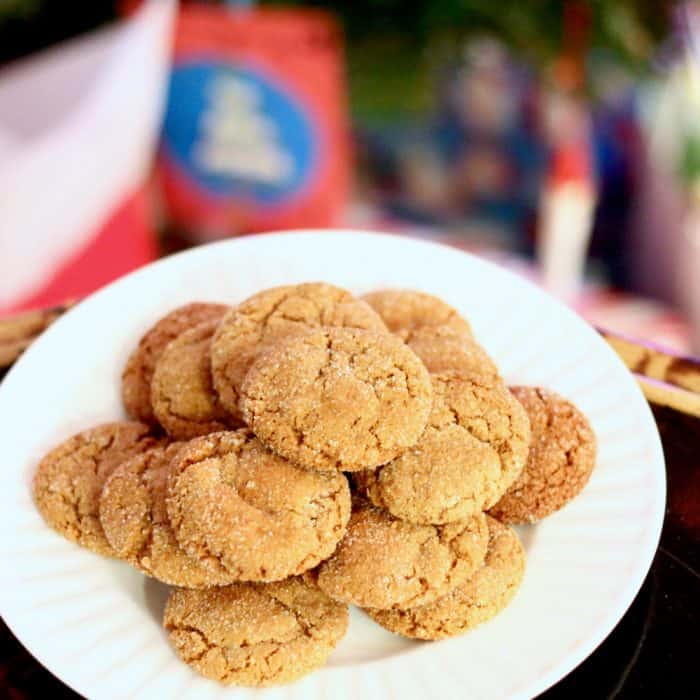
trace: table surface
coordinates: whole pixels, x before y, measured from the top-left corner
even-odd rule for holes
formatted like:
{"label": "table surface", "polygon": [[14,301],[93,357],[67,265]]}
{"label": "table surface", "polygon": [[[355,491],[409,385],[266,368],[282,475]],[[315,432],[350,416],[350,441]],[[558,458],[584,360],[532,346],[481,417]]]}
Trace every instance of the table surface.
{"label": "table surface", "polygon": [[[660,430],[667,462],[668,482],[667,508],[660,545],[649,573],[638,595],[616,628],[594,653],[569,675],[540,697],[550,700],[577,698],[635,698],[665,694],[671,697],[684,695],[696,680],[697,651],[699,647],[700,610],[700,467],[697,462],[696,447],[700,441],[700,418],[685,415],[666,407],[653,406]],[[23,647],[4,624],[0,621],[0,696],[18,700],[26,698],[49,697],[56,699],[79,697],[39,664]]]}

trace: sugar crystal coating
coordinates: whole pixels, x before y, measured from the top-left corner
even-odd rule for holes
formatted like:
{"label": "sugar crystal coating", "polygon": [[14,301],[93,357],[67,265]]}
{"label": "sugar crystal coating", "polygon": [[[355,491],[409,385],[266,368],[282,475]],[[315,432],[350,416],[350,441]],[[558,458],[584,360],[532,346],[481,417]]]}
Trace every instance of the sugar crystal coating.
{"label": "sugar crystal coating", "polygon": [[370,617],[388,630],[407,637],[428,640],[436,640],[460,635],[489,620],[506,608],[516,594],[524,576],[525,566],[525,553],[515,531],[491,518],[487,518],[489,534],[488,550],[483,566],[463,584],[455,588],[445,596],[429,604],[401,610],[366,610]]}
{"label": "sugar crystal coating", "polygon": [[463,582],[481,566],[485,558],[488,535],[485,516],[480,513],[464,521],[441,526],[417,525],[400,520],[369,504],[358,501],[355,505],[346,534],[333,556],[322,563],[318,569],[318,584],[330,597],[364,607],[387,608],[403,608],[429,603]]}
{"label": "sugar crystal coating", "polygon": [[432,392],[428,371],[412,351],[394,336],[346,328],[321,328],[285,340],[260,356],[249,372],[243,387],[242,406],[245,418],[260,440],[276,452],[296,463],[313,469],[354,471],[374,467],[390,460],[415,444],[426,425],[431,406]]}
{"label": "sugar crystal coating", "polygon": [[205,677],[227,684],[250,686],[268,686],[291,682],[324,665],[331,652],[348,628],[348,607],[332,600],[306,579],[295,577],[280,582],[264,584],[238,583],[230,586],[205,590],[177,589],[172,591],[165,608],[164,624],[171,642],[181,659]]}
{"label": "sugar crystal coating", "polygon": [[107,538],[117,556],[127,561],[144,573],[171,585],[197,588],[221,585],[233,582],[234,577],[207,565],[190,556],[180,547],[171,528],[166,509],[166,491],[171,462],[182,447],[184,443],[172,443],[166,447],[159,446],[137,455],[120,465],[106,481],[100,499],[100,520]]}
{"label": "sugar crystal coating", "polygon": [[474,338],[456,330],[450,326],[431,325],[407,331],[405,341],[408,345],[424,363],[429,372],[434,374],[450,371],[457,371],[463,374],[481,376],[494,379],[499,378],[499,372],[494,362]]}
{"label": "sugar crystal coating", "polygon": [[178,307],[162,318],[141,338],[137,347],[130,356],[122,373],[122,400],[129,416],[150,424],[156,422],[151,403],[151,382],[156,363],[166,346],[182,332],[207,320],[220,319],[229,307],[219,304],[196,302]]}
{"label": "sugar crystal coating", "polygon": [[33,487],[35,502],[46,523],[68,539],[96,552],[108,556],[114,556],[114,552],[104,534],[99,518],[99,499],[104,482],[125,460],[158,444],[157,440],[151,436],[149,426],[136,422],[117,422],[103,424],[77,434],[62,443],[49,452],[41,461],[34,476]]}
{"label": "sugar crystal coating", "polygon": [[344,533],[350,512],[349,486],[346,477],[339,473],[323,473],[301,469],[267,450],[249,430],[241,429],[196,438],[183,447],[173,461],[169,477],[167,504],[169,518],[178,542],[191,555],[213,570],[240,580],[273,581],[306,571],[331,554]]}
{"label": "sugar crystal coating", "polygon": [[386,328],[380,317],[364,302],[354,297],[345,290],[326,283],[306,283],[276,287],[264,290],[245,300],[226,315],[213,341],[212,358],[212,370],[215,387],[224,406],[234,415],[239,415],[239,402],[242,384],[250,367],[260,354],[283,338],[322,326],[347,327],[386,332]]}
{"label": "sugar crystal coating", "polygon": [[173,438],[183,440],[235,427],[233,419],[221,405],[212,383],[210,363],[211,340],[219,322],[214,318],[185,331],[167,345],[156,364],[151,384],[151,402],[156,419]]}
{"label": "sugar crystal coating", "polygon": [[455,372],[432,375],[433,405],[428,425],[415,446],[391,462],[373,471],[358,472],[354,477],[359,488],[375,504],[387,509],[395,516],[417,523],[446,523],[463,519],[489,508],[499,499],[520,473],[526,462],[530,440],[529,423],[525,411],[500,381]]}
{"label": "sugar crystal coating", "polygon": [[554,392],[540,387],[511,387],[513,394],[526,409],[532,428],[532,440],[526,465],[517,479],[490,512],[504,523],[529,523],[538,521],[563,507],[581,492],[588,481],[595,465],[596,455],[596,439],[588,420],[576,406]]}
{"label": "sugar crystal coating", "polygon": [[390,331],[398,335],[405,340],[411,331],[428,326],[446,326],[450,327],[464,336],[471,337],[471,328],[468,322],[451,306],[443,300],[437,297],[421,291],[406,289],[384,289],[365,294],[362,298],[379,314]]}

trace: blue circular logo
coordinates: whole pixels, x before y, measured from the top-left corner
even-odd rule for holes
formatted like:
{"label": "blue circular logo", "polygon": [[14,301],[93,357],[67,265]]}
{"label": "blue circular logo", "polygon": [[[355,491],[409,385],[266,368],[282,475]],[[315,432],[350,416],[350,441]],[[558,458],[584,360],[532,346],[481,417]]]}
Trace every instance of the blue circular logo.
{"label": "blue circular logo", "polygon": [[317,146],[311,121],[294,98],[257,73],[225,63],[200,61],[183,63],[175,67],[172,73],[164,129],[164,143],[167,151],[184,171],[209,193],[220,197],[243,198],[266,204],[279,203],[296,193],[306,182],[314,164]]}

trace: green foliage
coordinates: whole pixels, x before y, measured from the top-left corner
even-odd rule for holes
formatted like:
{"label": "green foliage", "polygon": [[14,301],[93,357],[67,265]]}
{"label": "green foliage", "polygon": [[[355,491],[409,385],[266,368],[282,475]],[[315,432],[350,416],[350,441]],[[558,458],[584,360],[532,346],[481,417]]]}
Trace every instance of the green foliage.
{"label": "green foliage", "polygon": [[683,182],[690,185],[695,185],[700,179],[700,136],[692,132],[685,140],[684,148],[682,149],[679,166],[679,174]]}
{"label": "green foliage", "polygon": [[[342,21],[350,41],[361,45],[370,42],[397,41],[414,50],[440,42],[461,40],[474,33],[492,33],[534,62],[546,62],[561,52],[564,0],[264,0],[261,4],[280,5],[314,6],[332,10]],[[607,48],[627,62],[638,63],[645,61],[656,42],[668,30],[670,0],[588,0],[593,20],[591,43],[597,48]],[[105,18],[113,13],[114,0],[61,3],[57,0],[0,0],[0,21],[26,19],[38,14],[54,14],[50,7],[61,5],[68,14],[75,13],[77,25],[85,24],[77,17],[84,14],[95,15],[98,7]]]}
{"label": "green foliage", "polygon": [[[472,34],[492,33],[537,63],[547,62],[562,51],[562,28],[565,2],[561,0],[292,0],[289,4],[322,7],[333,11],[342,19],[350,40],[363,42],[373,38],[397,38],[411,46],[424,46],[440,38],[463,39]],[[592,21],[591,45],[608,49],[627,63],[644,63],[657,41],[668,29],[670,1],[665,0],[588,0]]]}
{"label": "green foliage", "polygon": [[[334,12],[342,22],[346,32],[351,98],[354,114],[362,121],[390,121],[400,117],[411,118],[427,111],[431,103],[436,66],[444,65],[446,57],[457,57],[466,39],[475,35],[491,35],[497,37],[519,57],[534,67],[548,68],[554,59],[572,47],[563,45],[570,39],[564,32],[565,1],[561,0],[289,0],[282,4],[323,8]],[[589,0],[590,26],[583,30],[584,49],[604,50],[605,55],[635,72],[642,72],[649,68],[649,59],[660,39],[668,33],[671,2],[667,0]],[[569,32],[577,33],[580,29],[574,20]],[[280,4],[279,0],[270,0],[269,4]]]}
{"label": "green foliage", "polygon": [[[346,33],[351,99],[356,116],[382,121],[419,116],[429,110],[435,85],[435,70],[459,54],[465,40],[471,36],[488,34],[498,37],[519,57],[536,67],[547,67],[564,49],[564,0],[261,0],[261,4],[274,5],[314,6],[332,11],[341,20]],[[17,57],[90,29],[114,17],[117,0],[0,0],[0,62]],[[635,70],[644,70],[658,40],[668,32],[670,0],[588,0],[591,13],[589,48],[602,49],[615,60]]]}
{"label": "green foliage", "polygon": [[0,24],[7,20],[20,18],[25,19],[29,18],[37,12],[41,5],[41,0],[0,0]]}

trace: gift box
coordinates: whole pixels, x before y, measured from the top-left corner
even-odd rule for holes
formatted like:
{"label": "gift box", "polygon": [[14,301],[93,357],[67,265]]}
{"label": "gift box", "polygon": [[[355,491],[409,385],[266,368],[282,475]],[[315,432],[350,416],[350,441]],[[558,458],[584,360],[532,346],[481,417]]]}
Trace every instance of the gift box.
{"label": "gift box", "polygon": [[347,198],[349,166],[346,108],[340,31],[331,16],[321,11],[276,9],[245,10],[194,4],[181,8],[175,39],[175,53],[162,141],[159,173],[168,213],[175,226],[198,241],[257,230],[333,225],[337,222]]}

